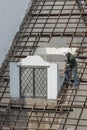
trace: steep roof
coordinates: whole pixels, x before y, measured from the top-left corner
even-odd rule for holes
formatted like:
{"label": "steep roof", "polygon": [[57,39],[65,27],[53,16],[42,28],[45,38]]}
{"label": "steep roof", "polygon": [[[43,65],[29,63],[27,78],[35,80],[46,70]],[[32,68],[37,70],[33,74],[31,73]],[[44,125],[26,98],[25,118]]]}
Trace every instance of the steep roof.
{"label": "steep roof", "polygon": [[[69,127],[69,130],[83,130],[81,129],[87,130],[87,94],[87,67],[86,69],[87,61],[87,27],[86,23],[87,23],[86,19],[87,15],[85,1],[80,2],[76,0],[33,0],[31,5],[24,18],[18,32],[17,33],[14,38],[11,46],[2,64],[0,71],[0,128],[3,130],[39,130],[64,130]],[[61,91],[60,97],[55,101],[51,101],[49,102],[45,100],[38,102],[37,100],[33,99],[32,98],[33,101],[23,99],[15,100],[13,101],[10,97],[10,93],[9,88],[10,86],[9,81],[10,83],[9,66],[9,62],[13,61],[17,62],[21,60],[21,58],[25,57],[28,55],[34,55],[35,52],[38,47],[58,47],[61,46],[66,46],[73,47],[77,48],[76,52],[76,56],[78,63],[78,75],[80,79],[80,85],[78,90],[72,89],[71,87],[67,88],[63,87]]]}

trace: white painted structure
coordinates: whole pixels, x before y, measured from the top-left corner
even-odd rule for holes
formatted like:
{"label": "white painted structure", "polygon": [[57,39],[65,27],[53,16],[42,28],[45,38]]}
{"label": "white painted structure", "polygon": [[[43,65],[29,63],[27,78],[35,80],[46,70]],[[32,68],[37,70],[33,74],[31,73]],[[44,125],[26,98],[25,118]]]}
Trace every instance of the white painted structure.
{"label": "white painted structure", "polygon": [[59,56],[64,54],[65,51],[69,51],[70,53],[75,54],[76,48],[62,47],[54,48],[56,47],[45,47],[41,48],[42,47],[38,48],[37,49],[35,53],[35,54],[39,54],[37,55],[42,54],[43,55],[48,54],[53,55],[51,54],[56,55],[58,56],[59,54]]}
{"label": "white painted structure", "polygon": [[10,96],[13,98],[19,98],[20,96],[20,88],[19,85],[20,87],[19,74],[19,67],[17,66],[17,62],[11,62],[10,65]]}
{"label": "white painted structure", "polygon": [[57,64],[53,63],[49,65],[51,66],[48,68],[48,81],[47,79],[48,85],[48,93],[47,91],[48,94],[47,95],[48,99],[56,99],[57,98],[57,94],[58,82],[57,83],[58,79],[57,81],[58,76],[58,72],[57,74],[58,68]]}
{"label": "white painted structure", "polygon": [[[61,86],[60,83],[61,80],[59,78],[59,67],[57,63],[51,63],[44,61],[41,57],[36,55],[37,56],[29,56],[23,59],[22,60],[22,61],[17,63],[13,62],[10,63],[10,89],[11,97],[14,98],[20,98],[20,75],[19,70],[20,66],[33,67],[44,67],[46,68],[47,66],[47,99],[56,99],[57,97],[58,91],[59,91]],[[63,78],[62,81],[63,83]]]}
{"label": "white painted structure", "polygon": [[44,61],[41,57],[36,55],[37,56],[27,56],[27,57],[23,59],[19,62],[18,63],[19,66],[31,66],[34,67],[32,66],[37,67],[48,67],[49,65],[49,63]]}

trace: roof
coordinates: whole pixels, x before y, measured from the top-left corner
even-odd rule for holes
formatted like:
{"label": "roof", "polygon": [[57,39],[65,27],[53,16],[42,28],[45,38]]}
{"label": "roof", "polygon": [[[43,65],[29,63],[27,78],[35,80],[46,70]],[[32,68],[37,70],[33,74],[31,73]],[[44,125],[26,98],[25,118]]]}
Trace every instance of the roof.
{"label": "roof", "polygon": [[[3,130],[39,130],[64,130],[69,128],[69,130],[83,130],[81,129],[87,130],[87,74],[87,66],[86,68],[87,62],[87,27],[86,23],[87,21],[83,18],[87,17],[87,13],[85,10],[85,6],[83,9],[83,6],[79,6],[79,3],[75,0],[33,0],[31,5],[24,18],[18,32],[17,33],[14,38],[11,46],[2,64],[0,71],[0,128]],[[78,90],[72,89],[71,87],[67,88],[65,87],[65,83],[61,91],[61,93],[57,100],[53,101],[54,100],[48,101],[44,100],[40,102],[38,100],[32,99],[33,101],[28,100],[24,99],[18,99],[12,100],[10,97],[10,92],[9,90],[10,86],[9,81],[10,83],[9,66],[9,62],[19,62],[20,60],[28,55],[34,55],[35,52],[38,47],[45,47],[43,46],[50,47],[57,47],[62,46],[60,47],[68,46],[72,48],[77,48],[76,52],[76,56],[78,63],[78,75],[80,79],[80,85]]]}

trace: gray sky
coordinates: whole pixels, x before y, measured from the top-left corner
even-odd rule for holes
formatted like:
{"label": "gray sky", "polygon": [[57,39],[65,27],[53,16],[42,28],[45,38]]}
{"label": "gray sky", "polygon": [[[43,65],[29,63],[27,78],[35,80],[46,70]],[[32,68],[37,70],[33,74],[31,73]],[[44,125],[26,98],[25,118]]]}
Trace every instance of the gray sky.
{"label": "gray sky", "polygon": [[19,27],[23,18],[29,2],[31,0],[0,0],[0,65],[3,60],[4,56],[7,52],[7,51],[9,48],[12,42],[13,38],[18,30],[19,30]]}

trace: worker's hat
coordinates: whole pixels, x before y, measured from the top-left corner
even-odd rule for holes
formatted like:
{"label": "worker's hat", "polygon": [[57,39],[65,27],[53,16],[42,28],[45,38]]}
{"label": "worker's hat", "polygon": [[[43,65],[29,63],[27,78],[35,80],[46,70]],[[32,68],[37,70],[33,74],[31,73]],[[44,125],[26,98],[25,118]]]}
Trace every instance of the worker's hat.
{"label": "worker's hat", "polygon": [[63,55],[65,56],[71,52],[67,49],[67,50],[64,51]]}

